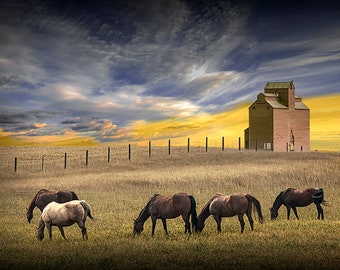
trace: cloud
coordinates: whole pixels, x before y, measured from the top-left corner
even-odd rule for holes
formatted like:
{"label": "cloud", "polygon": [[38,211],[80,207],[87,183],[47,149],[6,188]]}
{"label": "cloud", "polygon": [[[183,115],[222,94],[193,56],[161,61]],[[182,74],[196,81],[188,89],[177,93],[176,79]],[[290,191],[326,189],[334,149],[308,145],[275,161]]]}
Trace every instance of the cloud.
{"label": "cloud", "polygon": [[101,141],[105,140],[109,137],[110,138],[116,135],[117,131],[117,125],[113,124],[110,120],[106,119],[100,119],[93,117],[78,117],[74,118],[71,118],[61,121],[62,126],[63,134],[75,134],[85,136],[92,136]]}
{"label": "cloud", "polygon": [[[228,110],[241,103],[251,101],[263,88],[267,81],[294,81],[298,92],[301,96],[339,92],[340,86],[337,75],[340,57],[339,21],[334,19],[339,11],[330,10],[329,20],[322,6],[319,13],[312,2],[306,6],[307,12],[284,5],[265,5],[261,2],[225,1],[144,1],[133,1],[100,1],[96,4],[86,1],[82,3],[71,1],[60,4],[54,1],[35,1],[34,6],[30,2],[20,1],[2,4],[0,20],[0,32],[4,33],[0,40],[0,126],[3,130],[17,132],[30,132],[36,134],[85,134],[99,139],[134,138],[132,123],[172,120],[218,113]],[[37,123],[46,123],[44,127],[33,126]],[[286,20],[285,14],[290,14],[290,20]],[[187,124],[176,124],[177,128]]]}

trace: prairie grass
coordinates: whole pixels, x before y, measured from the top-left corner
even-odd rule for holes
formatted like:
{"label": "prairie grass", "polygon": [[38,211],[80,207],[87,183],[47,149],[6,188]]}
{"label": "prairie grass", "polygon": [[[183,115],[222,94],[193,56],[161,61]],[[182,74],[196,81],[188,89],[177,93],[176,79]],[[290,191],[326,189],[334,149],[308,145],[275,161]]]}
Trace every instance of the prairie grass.
{"label": "prairie grass", "polygon": [[[340,153],[282,153],[227,150],[223,152],[216,148],[210,148],[207,154],[203,148],[192,148],[189,154],[184,147],[173,148],[169,156],[166,147],[155,148],[149,158],[147,147],[133,147],[132,158],[128,159],[127,147],[111,147],[111,160],[107,163],[107,148],[103,146],[90,148],[76,147],[1,147],[0,166],[1,187],[0,192],[0,269],[7,269],[213,269],[237,269],[241,268],[264,269],[338,269],[340,262],[340,180]],[[217,234],[216,225],[212,217],[207,219],[204,231],[199,235],[184,235],[184,225],[181,219],[168,220],[169,237],[165,235],[161,223],[157,223],[155,237],[151,238],[151,220],[146,221],[143,233],[137,237],[132,236],[133,221],[154,193],[171,194],[180,191],[191,193],[196,199],[198,212],[215,193],[229,194],[235,192],[250,193],[260,201],[266,221],[262,226],[255,218],[255,229],[253,233],[246,218],[245,233],[241,235],[237,217],[222,219],[222,234]],[[39,211],[35,208],[33,222],[28,225],[25,214],[26,209],[36,192],[41,188],[74,190],[81,199],[85,199],[92,207],[97,222],[87,221],[89,240],[83,242],[79,228],[75,225],[65,229],[67,240],[63,239],[57,229],[53,228],[53,241],[49,240],[45,231],[45,239],[39,243],[35,236],[35,228],[39,219]],[[310,187],[323,187],[329,206],[324,206],[325,221],[317,220],[317,211],[314,205],[297,209],[301,219],[297,221],[293,215],[288,222],[284,207],[280,208],[278,220],[270,221],[269,208],[280,191],[289,187],[303,188]],[[18,170],[14,173],[13,164],[14,157],[18,158]],[[89,152],[88,167],[85,163],[85,152],[88,148]],[[64,155],[67,151],[68,165],[64,170]],[[44,169],[40,166],[44,154]]]}

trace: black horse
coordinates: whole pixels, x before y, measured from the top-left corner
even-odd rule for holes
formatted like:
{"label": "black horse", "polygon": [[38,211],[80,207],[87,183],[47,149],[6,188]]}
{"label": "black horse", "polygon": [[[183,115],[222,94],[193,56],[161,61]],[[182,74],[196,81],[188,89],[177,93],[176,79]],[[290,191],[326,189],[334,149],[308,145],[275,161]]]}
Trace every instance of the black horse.
{"label": "black horse", "polygon": [[289,221],[290,215],[290,210],[292,209],[297,219],[299,219],[297,212],[296,207],[303,207],[307,206],[312,203],[316,205],[318,213],[318,219],[324,219],[323,209],[320,204],[326,204],[326,201],[324,199],[324,194],[323,189],[319,188],[308,188],[304,190],[300,190],[293,188],[288,188],[280,193],[276,198],[270,211],[271,215],[271,219],[274,220],[278,217],[278,210],[283,204],[287,210],[287,218]]}
{"label": "black horse", "polygon": [[35,207],[40,208],[38,209],[42,212],[46,205],[53,201],[60,203],[68,202],[69,201],[74,200],[78,200],[78,197],[75,192],[66,190],[54,191],[50,191],[46,189],[41,189],[41,190],[37,192],[37,193],[32,200],[27,210],[26,216],[29,224],[33,217],[33,211]]}

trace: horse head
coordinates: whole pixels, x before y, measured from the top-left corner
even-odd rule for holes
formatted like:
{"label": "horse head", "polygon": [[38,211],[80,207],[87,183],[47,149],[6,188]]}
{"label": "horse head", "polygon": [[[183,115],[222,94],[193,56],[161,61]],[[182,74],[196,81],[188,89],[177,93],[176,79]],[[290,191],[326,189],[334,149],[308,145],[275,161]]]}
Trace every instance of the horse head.
{"label": "horse head", "polygon": [[204,228],[205,226],[205,222],[199,219],[198,219],[194,229],[196,233],[200,233]]}
{"label": "horse head", "polygon": [[275,220],[278,216],[278,210],[273,208],[269,208],[271,216],[271,220]]}
{"label": "horse head", "polygon": [[144,224],[141,222],[136,221],[138,220],[134,220],[134,225],[133,234],[136,235],[136,234],[138,235],[142,232],[144,228],[143,227]]}

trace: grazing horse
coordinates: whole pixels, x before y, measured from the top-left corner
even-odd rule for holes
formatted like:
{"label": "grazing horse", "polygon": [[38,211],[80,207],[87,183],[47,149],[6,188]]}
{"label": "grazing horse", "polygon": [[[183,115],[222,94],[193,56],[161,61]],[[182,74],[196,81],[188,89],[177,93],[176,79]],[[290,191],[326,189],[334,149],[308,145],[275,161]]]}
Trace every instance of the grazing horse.
{"label": "grazing horse", "polygon": [[42,240],[44,237],[44,231],[45,225],[49,232],[49,238],[52,239],[52,226],[57,226],[59,229],[62,237],[66,239],[63,227],[69,226],[77,223],[82,232],[83,239],[88,239],[85,223],[87,216],[94,221],[94,219],[91,213],[91,207],[86,201],[82,200],[74,200],[64,203],[51,202],[43,209],[38,227],[37,228],[37,236],[38,240]]}
{"label": "grazing horse", "polygon": [[258,214],[259,221],[262,224],[264,220],[262,214],[260,202],[256,198],[249,194],[237,193],[229,195],[217,194],[211,198],[203,208],[201,212],[198,217],[196,228],[196,232],[200,233],[205,226],[205,221],[211,214],[215,220],[217,225],[217,229],[218,233],[221,233],[221,223],[222,217],[232,217],[237,215],[240,223],[241,229],[241,233],[243,233],[245,224],[243,217],[245,213],[250,223],[252,232],[254,229],[254,222],[252,218],[252,205],[254,205]]}
{"label": "grazing horse", "polygon": [[166,219],[178,218],[177,217],[181,216],[185,223],[185,232],[191,234],[190,222],[189,219],[191,214],[191,220],[193,228],[194,229],[197,221],[196,202],[193,196],[185,193],[177,193],[172,196],[165,196],[157,194],[153,196],[142,210],[136,220],[134,220],[134,228],[133,233],[139,235],[143,231],[143,227],[146,220],[151,216],[152,224],[152,236],[154,236],[154,233],[157,219],[161,219],[163,224],[164,231],[168,235]]}
{"label": "grazing horse", "polygon": [[35,207],[39,208],[41,212],[42,212],[46,205],[53,201],[60,203],[62,203],[73,200],[78,200],[78,196],[72,191],[65,190],[55,191],[51,191],[44,189],[40,189],[32,200],[27,210],[26,216],[29,223],[30,223],[33,217],[33,211]]}
{"label": "grazing horse", "polygon": [[299,219],[296,207],[303,207],[307,206],[312,203],[316,205],[318,213],[318,219],[322,218],[323,221],[324,217],[323,209],[321,206],[322,203],[325,204],[324,195],[323,189],[319,188],[308,188],[304,190],[300,190],[293,188],[289,188],[281,192],[276,198],[270,211],[271,215],[271,219],[274,220],[278,217],[278,211],[282,204],[287,208],[287,218],[289,221],[290,215],[290,210],[292,209],[297,219]]}

